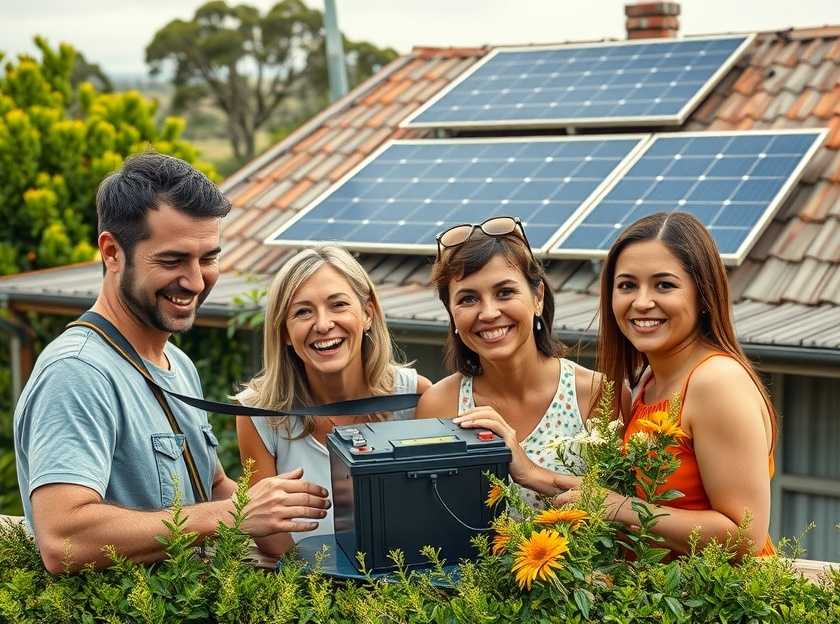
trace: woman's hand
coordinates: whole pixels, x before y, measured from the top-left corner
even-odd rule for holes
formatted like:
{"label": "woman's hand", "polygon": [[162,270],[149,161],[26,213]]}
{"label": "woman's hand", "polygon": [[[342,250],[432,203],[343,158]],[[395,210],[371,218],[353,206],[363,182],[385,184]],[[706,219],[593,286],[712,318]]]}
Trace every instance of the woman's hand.
{"label": "woman's hand", "polygon": [[512,458],[509,468],[510,475],[516,483],[534,489],[530,484],[532,474],[538,467],[528,457],[520,445],[518,441],[516,432],[495,409],[489,406],[481,406],[466,411],[454,418],[453,422],[464,428],[486,429],[492,432],[503,440],[512,453]]}
{"label": "woman's hand", "polygon": [[[636,524],[638,521],[632,509],[632,497],[626,497],[607,489],[604,504],[607,519],[624,523],[629,525]],[[557,474],[554,478],[553,483],[556,489],[561,492],[552,498],[554,506],[559,507],[563,505],[577,503],[580,499],[580,493],[581,477],[577,476]]]}

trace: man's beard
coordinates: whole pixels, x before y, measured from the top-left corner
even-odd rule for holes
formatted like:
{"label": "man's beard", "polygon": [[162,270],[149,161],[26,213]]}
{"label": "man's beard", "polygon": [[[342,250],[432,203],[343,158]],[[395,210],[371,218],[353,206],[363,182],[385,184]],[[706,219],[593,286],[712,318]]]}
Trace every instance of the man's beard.
{"label": "man's beard", "polygon": [[[129,310],[142,324],[170,334],[184,332],[190,329],[195,319],[195,312],[186,326],[174,326],[168,322],[158,306],[158,296],[162,295],[192,297],[195,293],[179,288],[175,283],[155,292],[150,301],[141,294],[131,289],[134,282],[135,270],[134,266],[127,266],[120,279],[119,288],[121,299]],[[206,289],[198,295],[195,310],[203,303],[209,293],[209,289]],[[179,321],[186,321],[186,318],[180,318]]]}

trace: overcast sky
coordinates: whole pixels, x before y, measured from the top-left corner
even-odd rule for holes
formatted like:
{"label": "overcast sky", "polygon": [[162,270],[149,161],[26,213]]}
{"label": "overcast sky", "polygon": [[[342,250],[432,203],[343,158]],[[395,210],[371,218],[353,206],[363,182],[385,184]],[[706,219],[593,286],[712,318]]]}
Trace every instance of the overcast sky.
{"label": "overcast sky", "polygon": [[[352,39],[363,39],[407,53],[414,45],[461,46],[562,42],[567,40],[624,37],[623,0],[337,0],[340,28]],[[196,0],[0,0],[0,49],[9,55],[32,50],[31,39],[34,34],[43,34],[52,42],[67,41],[83,52],[88,59],[102,65],[110,74],[145,73],[144,50],[157,30],[174,18],[189,19],[203,2]],[[794,26],[840,25],[840,0],[683,0],[680,32],[684,34],[696,34],[783,29]],[[243,0],[262,9],[272,6],[276,0]],[[307,0],[308,5],[323,8],[323,0]]]}

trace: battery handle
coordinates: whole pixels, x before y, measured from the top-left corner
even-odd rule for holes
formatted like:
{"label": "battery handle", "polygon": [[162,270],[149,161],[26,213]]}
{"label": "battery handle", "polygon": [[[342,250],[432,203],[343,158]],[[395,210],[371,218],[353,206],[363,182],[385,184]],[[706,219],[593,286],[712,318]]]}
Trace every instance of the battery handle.
{"label": "battery handle", "polygon": [[444,468],[446,469],[414,471],[410,471],[406,473],[407,478],[412,479],[417,479],[428,478],[434,480],[440,477],[455,476],[459,474],[458,468]]}

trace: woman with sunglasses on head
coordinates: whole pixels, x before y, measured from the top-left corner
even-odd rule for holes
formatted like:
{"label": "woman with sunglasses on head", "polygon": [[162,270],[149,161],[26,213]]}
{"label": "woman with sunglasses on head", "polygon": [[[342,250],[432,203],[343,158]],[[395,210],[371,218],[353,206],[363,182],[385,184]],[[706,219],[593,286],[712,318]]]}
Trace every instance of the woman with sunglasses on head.
{"label": "woman with sunglasses on head", "polygon": [[562,357],[566,348],[552,335],[554,300],[544,271],[531,252],[521,221],[511,217],[496,217],[477,225],[459,225],[438,235],[438,254],[433,269],[433,281],[451,320],[445,351],[446,364],[457,372],[435,384],[422,398],[418,408],[418,418],[457,416],[454,421],[466,428],[488,429],[502,438],[513,452],[510,476],[523,487],[524,499],[536,506],[538,494],[556,494],[552,478],[565,469],[550,444],[561,437],[570,437],[582,432],[589,412],[595,381],[593,372]]}
{"label": "woman with sunglasses on head", "polygon": [[[302,251],[287,261],[275,277],[269,290],[264,325],[264,368],[236,397],[243,405],[280,410],[324,404],[376,395],[423,393],[432,383],[412,369],[395,361],[391,339],[373,284],[361,265],[344,249],[327,246]],[[287,418],[274,419],[241,417],[236,420],[241,459],[255,459],[252,482],[278,475],[288,478],[302,470],[309,481],[331,490],[329,458],[325,443],[327,434],[336,426],[386,419],[410,419],[416,415],[413,409],[393,413],[358,416]],[[256,540],[259,547],[269,555],[280,556],[299,538],[333,532],[332,508],[323,520],[308,533],[282,534]]]}
{"label": "woman with sunglasses on head", "polygon": [[[651,510],[662,515],[654,529],[674,552],[687,553],[691,533],[698,528],[701,546],[713,539],[723,543],[737,534],[739,525],[749,516],[747,534],[752,544],[738,543],[739,552],[773,553],[768,531],[776,415],[762,382],[741,349],[733,327],[727,277],[714,241],[700,222],[689,213],[656,213],[631,224],[615,241],[604,263],[600,287],[601,306],[598,354],[599,369],[609,379],[628,380],[636,394],[624,434],[625,441],[641,430],[639,421],[658,411],[667,411],[668,400],[677,392],[682,399],[680,426],[687,436],[672,450],[681,464],[662,489],[677,489],[684,495]],[[617,520],[631,526],[640,524],[629,500],[612,492],[606,502]],[[566,491],[555,499],[559,505],[576,499],[579,479],[558,475],[556,485]]]}

